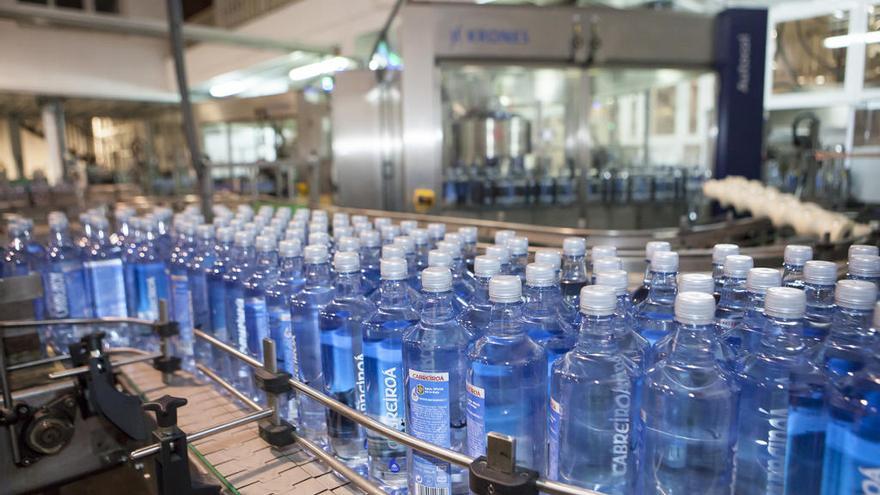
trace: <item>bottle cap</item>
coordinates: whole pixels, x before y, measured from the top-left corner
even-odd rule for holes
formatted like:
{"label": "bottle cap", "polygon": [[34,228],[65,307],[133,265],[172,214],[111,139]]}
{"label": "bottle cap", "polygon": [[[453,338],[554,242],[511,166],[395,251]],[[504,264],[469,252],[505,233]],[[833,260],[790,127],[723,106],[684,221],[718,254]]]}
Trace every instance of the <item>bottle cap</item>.
{"label": "bottle cap", "polygon": [[330,240],[329,235],[325,232],[311,232],[308,237],[309,244],[317,244],[328,245]]}
{"label": "bottle cap", "polygon": [[679,262],[679,256],[677,252],[671,251],[661,251],[655,253],[651,261],[651,272],[666,273],[675,272],[678,270]]}
{"label": "bottle cap", "polygon": [[429,223],[427,226],[427,230],[430,237],[434,239],[442,239],[446,231],[446,225],[442,223]]}
{"label": "bottle cap", "polygon": [[437,249],[447,253],[454,259],[461,259],[461,249],[459,244],[453,242],[445,241],[439,241],[436,243]]}
{"label": "bottle cap", "polygon": [[409,236],[402,235],[395,238],[392,244],[395,245],[401,246],[406,254],[410,254],[415,253],[415,243],[413,238]]}
{"label": "bottle cap", "polygon": [[400,235],[400,228],[395,225],[383,225],[379,230],[381,234],[383,241],[391,241]]}
{"label": "bottle cap", "polygon": [[327,211],[318,209],[319,210],[312,210],[311,213],[311,217],[313,220],[320,219],[326,220],[328,217],[328,215]]}
{"label": "bottle cap", "polygon": [[739,246],[735,244],[715,244],[713,248],[712,257],[713,264],[723,264],[727,256],[739,254]]}
{"label": "bottle cap", "polygon": [[813,285],[834,285],[837,280],[837,265],[833,262],[817,260],[810,260],[805,263],[803,273],[805,283]]}
{"label": "bottle cap", "polygon": [[430,267],[434,266],[443,267],[450,267],[452,264],[452,258],[449,253],[436,249],[429,251],[428,256],[428,266]]}
{"label": "bottle cap", "polygon": [[772,287],[767,289],[764,307],[766,316],[781,318],[803,318],[806,306],[806,301],[805,294],[803,290],[787,287]]}
{"label": "bottle cap", "polygon": [[336,247],[337,251],[342,252],[359,252],[360,247],[360,243],[357,237],[344,237],[339,240]]}
{"label": "bottle cap", "polygon": [[526,266],[525,274],[526,276],[526,285],[534,287],[546,287],[556,285],[556,273],[551,265],[540,263],[531,263]]}
{"label": "bottle cap", "polygon": [[584,256],[586,252],[586,239],[579,237],[567,237],[563,239],[562,249],[565,256]]}
{"label": "bottle cap", "polygon": [[388,244],[383,246],[381,252],[381,259],[405,259],[405,251],[403,247],[399,245],[392,244]]}
{"label": "bottle cap", "polygon": [[352,225],[355,225],[369,222],[368,218],[364,215],[352,215],[350,219]]}
{"label": "bottle cap", "polygon": [[462,246],[463,242],[463,241],[460,235],[456,233],[446,233],[444,236],[443,241],[451,242],[456,244],[460,247]]}
{"label": "bottle cap", "polygon": [[337,273],[350,273],[360,271],[359,255],[355,252],[337,252],[334,257],[334,268]]}
{"label": "bottle cap", "polygon": [[320,244],[316,245],[312,244],[307,246],[304,250],[304,262],[311,264],[326,263],[329,258],[328,250],[326,245]]}
{"label": "bottle cap", "polygon": [[469,243],[475,243],[477,240],[477,235],[478,231],[476,227],[470,226],[460,227],[457,232],[461,235],[464,242]]}
{"label": "bottle cap", "polygon": [[706,325],[714,323],[715,309],[715,298],[710,294],[699,292],[679,292],[676,297],[674,305],[675,320],[683,324]]}
{"label": "bottle cap", "polygon": [[273,250],[276,246],[276,241],[274,237],[264,235],[260,235],[256,237],[255,247],[258,252],[268,252]]}
{"label": "bottle cap", "polygon": [[561,256],[559,251],[551,248],[545,248],[541,249],[538,249],[535,254],[535,262],[543,263],[551,265],[555,271],[559,270],[561,263]]}
{"label": "bottle cap", "polygon": [[428,232],[424,229],[415,228],[411,230],[408,235],[413,239],[416,246],[423,246],[428,244]]}
{"label": "bottle cap", "polygon": [[597,274],[606,271],[623,269],[623,264],[621,258],[614,256],[606,256],[594,259],[592,263],[593,273]]}
{"label": "bottle cap", "polygon": [[474,272],[476,277],[487,278],[497,275],[500,271],[500,261],[496,257],[485,255],[476,256],[474,262]]}
{"label": "bottle cap", "polygon": [[350,237],[353,232],[353,228],[349,226],[345,225],[346,226],[340,226],[334,227],[333,231],[333,235],[334,239],[340,239],[344,237]]}
{"label": "bottle cap", "polygon": [[521,236],[517,236],[508,240],[507,245],[510,254],[520,256],[527,255],[528,251],[528,238]]}
{"label": "bottle cap", "polygon": [[349,225],[349,214],[344,212],[337,212],[333,214],[333,226],[340,225]]}
{"label": "bottle cap", "polygon": [[449,267],[435,266],[430,266],[421,272],[421,282],[423,290],[429,292],[443,292],[451,290],[452,284],[452,275]]}
{"label": "bottle cap", "polygon": [[591,250],[591,259],[594,260],[604,257],[608,257],[617,256],[617,250],[615,246],[607,245],[596,245]]}
{"label": "bottle cap", "polygon": [[326,223],[313,221],[308,224],[308,230],[310,234],[320,232],[327,233],[328,229],[328,225]]}
{"label": "bottle cap", "polygon": [[360,240],[363,246],[373,248],[381,246],[381,240],[380,236],[378,232],[374,230],[362,231],[360,235]]}
{"label": "bottle cap", "polygon": [[398,258],[383,258],[380,261],[380,278],[383,280],[402,280],[407,278],[407,263],[402,257]]}
{"label": "bottle cap", "polygon": [[627,293],[628,283],[628,273],[624,270],[617,269],[613,270],[608,270],[597,273],[596,278],[595,285],[600,286],[605,286],[614,289],[617,296],[623,295]]}
{"label": "bottle cap", "polygon": [[409,235],[410,232],[418,227],[418,221],[412,220],[404,220],[399,223],[402,234]]}
{"label": "bottle cap", "polygon": [[228,243],[234,240],[234,230],[230,227],[222,227],[216,230],[216,237],[218,241],[224,243]]}
{"label": "bottle cap", "polygon": [[390,218],[386,217],[376,217],[373,221],[373,223],[376,229],[380,231],[383,226],[391,225],[392,224],[392,220]]}
{"label": "bottle cap", "polygon": [[749,270],[755,265],[752,257],[744,255],[728,255],[724,261],[724,275],[728,277],[739,278],[746,278]]}
{"label": "bottle cap", "polygon": [[654,253],[662,251],[671,251],[671,244],[666,241],[650,241],[646,243],[645,250],[645,260],[649,262],[653,258]]}
{"label": "bottle cap", "polygon": [[516,236],[516,232],[512,230],[497,230],[494,235],[494,243],[497,245],[506,246],[509,240]]}
{"label": "bottle cap", "polygon": [[503,246],[497,245],[493,245],[486,248],[485,254],[491,256],[497,257],[502,265],[509,263],[509,252],[507,248]]}
{"label": "bottle cap", "polygon": [[280,242],[279,245],[279,256],[284,258],[291,257],[300,256],[302,252],[301,242],[296,239],[288,239]]}
{"label": "bottle cap", "polygon": [[780,271],[772,268],[760,268],[751,268],[748,272],[746,286],[747,291],[754,293],[761,294],[766,293],[768,289],[775,287],[780,287],[782,280]]}
{"label": "bottle cap", "polygon": [[251,246],[253,242],[253,238],[250,232],[245,230],[235,232],[234,239],[234,245],[238,247],[247,247]]}
{"label": "bottle cap", "polygon": [[860,310],[870,310],[875,304],[877,300],[877,288],[875,284],[867,281],[851,280],[842,280],[836,283],[835,294],[835,304],[844,308]]}
{"label": "bottle cap", "polygon": [[490,279],[489,290],[490,301],[498,303],[512,303],[521,301],[521,281],[518,276],[508,275],[495,275]]}
{"label": "bottle cap", "polygon": [[710,274],[704,273],[683,273],[680,277],[678,285],[678,290],[681,292],[697,292],[709,294],[714,294],[714,279]]}
{"label": "bottle cap", "polygon": [[294,218],[298,218],[307,220],[310,216],[310,209],[308,208],[297,208],[295,212],[294,213]]}
{"label": "bottle cap", "polygon": [[297,239],[301,242],[305,240],[305,230],[300,228],[294,228],[292,229],[288,229],[285,234],[285,239]]}
{"label": "bottle cap", "polygon": [[784,263],[787,264],[797,266],[802,266],[813,257],[813,251],[811,246],[803,245],[786,245],[784,252]]}
{"label": "bottle cap", "polygon": [[880,277],[880,256],[874,255],[854,255],[849,257],[848,266],[848,274],[856,276],[870,278]]}
{"label": "bottle cap", "polygon": [[876,255],[880,254],[880,249],[878,246],[859,244],[854,244],[849,247],[848,252],[848,258],[857,255]]}
{"label": "bottle cap", "polygon": [[586,286],[581,289],[579,303],[581,313],[586,315],[599,316],[606,316],[614,314],[617,304],[617,295],[614,288],[600,285],[594,285],[592,286]]}

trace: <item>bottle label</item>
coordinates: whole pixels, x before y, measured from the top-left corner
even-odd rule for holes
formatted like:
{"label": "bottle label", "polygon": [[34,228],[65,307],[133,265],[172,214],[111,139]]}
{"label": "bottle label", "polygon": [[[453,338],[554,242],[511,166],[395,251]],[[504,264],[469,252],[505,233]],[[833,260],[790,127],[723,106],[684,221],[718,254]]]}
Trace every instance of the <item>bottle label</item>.
{"label": "bottle label", "polygon": [[[449,372],[423,372],[411,369],[408,371],[409,423],[409,429],[411,434],[419,438],[443,447],[450,447],[450,409]],[[451,490],[450,463],[437,460],[413,450],[413,478],[416,495],[448,495]]]}
{"label": "bottle label", "polygon": [[478,457],[485,454],[486,444],[485,417],[485,390],[470,383],[467,383],[467,426],[468,454],[472,457]]}
{"label": "bottle label", "polygon": [[270,336],[276,343],[278,347],[277,358],[279,370],[288,372],[296,376],[294,364],[297,361],[292,338],[290,309],[282,305],[278,306],[273,306],[268,307],[268,323]]}
{"label": "bottle label", "polygon": [[194,327],[204,330],[209,324],[209,311],[207,299],[207,284],[205,275],[202,273],[193,273],[189,278],[190,289],[193,311],[192,315]]}
{"label": "bottle label", "polygon": [[230,323],[234,326],[236,333],[235,338],[235,343],[238,347],[239,351],[245,352],[247,348],[247,335],[245,314],[246,314],[244,298],[235,298],[233,311],[235,316],[235,321]]}
{"label": "bottle label", "polygon": [[101,260],[89,261],[84,264],[89,273],[93,294],[96,317],[102,317],[127,316],[127,305],[125,295],[125,285],[123,273],[123,264],[121,259]]}
{"label": "bottle label", "polygon": [[174,320],[178,322],[181,331],[180,342],[184,354],[191,355],[193,350],[192,333],[191,335],[192,323],[192,301],[191,294],[189,290],[188,277],[185,275],[176,274],[171,276]]}
{"label": "bottle label", "polygon": [[367,412],[366,411],[365,377],[365,366],[363,353],[360,353],[353,356],[356,373],[356,390],[355,405],[357,410],[363,413]]}
{"label": "bottle label", "polygon": [[561,404],[555,400],[551,398],[549,403],[548,420],[549,451],[548,468],[548,474],[549,478],[554,480],[558,479],[558,471],[559,441],[560,425],[563,412]]}
{"label": "bottle label", "polygon": [[65,290],[67,296],[67,309],[69,317],[76,318],[82,318],[89,315],[88,302],[88,298],[84,296],[86,289],[84,275],[83,271],[78,264],[69,264],[63,267]]}
{"label": "bottle label", "polygon": [[862,438],[853,432],[848,425],[833,421],[828,423],[828,431],[823,484],[823,493],[858,494],[870,495],[880,493],[880,443]]}
{"label": "bottle label", "polygon": [[226,312],[225,289],[224,285],[222,281],[217,281],[211,280],[209,284],[210,316],[211,331],[216,338],[227,341],[228,337],[226,326]]}
{"label": "bottle label", "polygon": [[50,318],[67,318],[69,314],[67,303],[68,298],[65,277],[64,273],[58,272],[48,272],[48,298],[47,312]]}
{"label": "bottle label", "polygon": [[258,356],[262,356],[262,340],[269,336],[268,319],[265,297],[250,297],[245,299],[245,310],[246,322],[248,330],[247,334],[248,348],[251,353]]}
{"label": "bottle label", "polygon": [[382,375],[379,390],[381,399],[380,406],[380,416],[383,423],[400,431],[404,431],[405,427],[404,414],[404,406],[402,366],[402,362],[390,363],[386,361],[381,373]]}

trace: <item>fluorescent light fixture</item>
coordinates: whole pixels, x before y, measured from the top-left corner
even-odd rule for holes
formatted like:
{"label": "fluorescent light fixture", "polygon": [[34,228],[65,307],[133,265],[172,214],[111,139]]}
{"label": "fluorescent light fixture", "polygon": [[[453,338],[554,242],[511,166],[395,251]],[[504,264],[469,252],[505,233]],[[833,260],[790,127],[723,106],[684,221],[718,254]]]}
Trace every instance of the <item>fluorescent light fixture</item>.
{"label": "fluorescent light fixture", "polygon": [[234,95],[240,93],[246,89],[248,85],[245,80],[233,80],[225,82],[218,83],[211,86],[208,93],[213,97],[218,98],[222,98]]}
{"label": "fluorescent light fixture", "polygon": [[880,43],[880,31],[873,31],[865,33],[850,34],[828,37],[823,40],[823,46],[828,49],[837,49],[844,48],[856,44],[865,44]]}
{"label": "fluorescent light fixture", "polygon": [[290,79],[294,81],[304,81],[321,75],[333,73],[351,68],[354,64],[351,60],[345,57],[338,56],[292,69],[288,74]]}

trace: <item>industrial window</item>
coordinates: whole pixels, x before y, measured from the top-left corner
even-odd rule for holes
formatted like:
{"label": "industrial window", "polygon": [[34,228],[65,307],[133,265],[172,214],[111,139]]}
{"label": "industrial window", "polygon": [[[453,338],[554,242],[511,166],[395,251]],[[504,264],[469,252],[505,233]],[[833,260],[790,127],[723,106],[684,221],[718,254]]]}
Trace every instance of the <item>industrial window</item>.
{"label": "industrial window", "polygon": [[83,10],[83,0],[55,0],[55,6],[61,8],[72,9]]}

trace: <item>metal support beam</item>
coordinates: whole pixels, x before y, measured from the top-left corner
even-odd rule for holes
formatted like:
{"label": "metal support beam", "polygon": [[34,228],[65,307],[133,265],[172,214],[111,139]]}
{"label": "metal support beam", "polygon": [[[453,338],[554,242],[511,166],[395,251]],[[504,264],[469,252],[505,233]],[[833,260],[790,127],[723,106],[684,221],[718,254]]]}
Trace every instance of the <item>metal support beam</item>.
{"label": "metal support beam", "polygon": [[21,143],[21,134],[20,117],[17,115],[10,115],[8,118],[8,127],[11,151],[18,176],[17,177],[19,180],[25,178],[24,162]]}
{"label": "metal support beam", "polygon": [[45,138],[48,149],[48,154],[45,172],[46,178],[50,185],[55,185],[61,182],[65,178],[66,144],[65,122],[63,104],[59,98],[52,98],[44,101],[42,105],[42,120]]}

